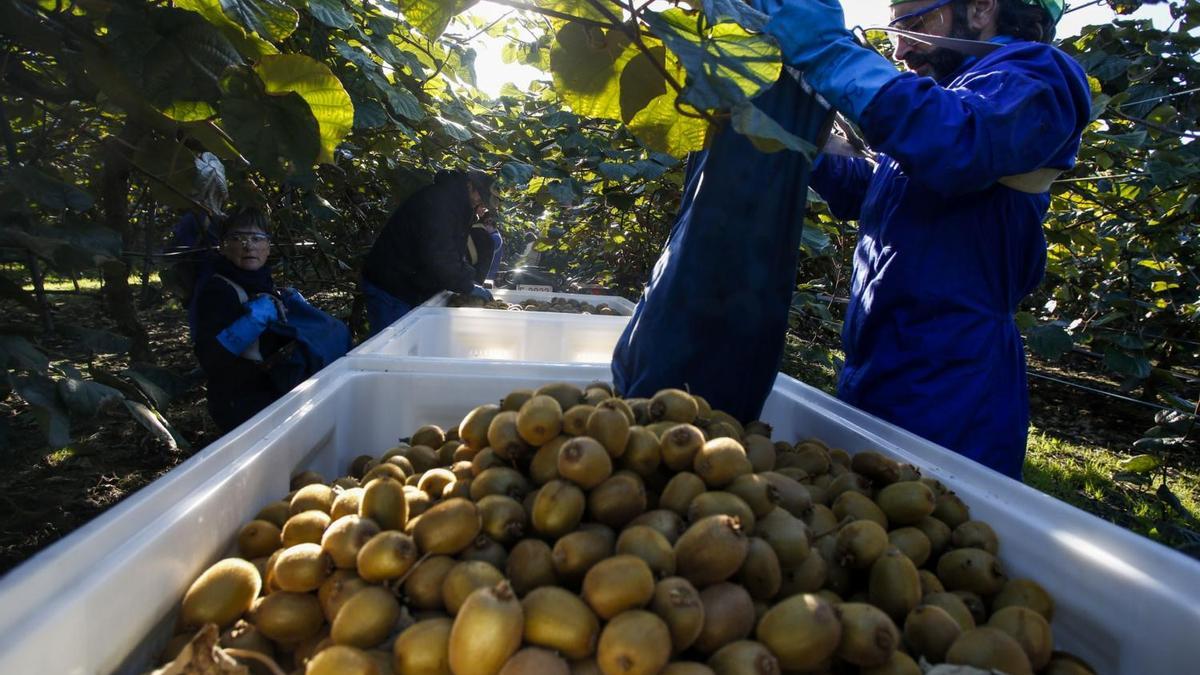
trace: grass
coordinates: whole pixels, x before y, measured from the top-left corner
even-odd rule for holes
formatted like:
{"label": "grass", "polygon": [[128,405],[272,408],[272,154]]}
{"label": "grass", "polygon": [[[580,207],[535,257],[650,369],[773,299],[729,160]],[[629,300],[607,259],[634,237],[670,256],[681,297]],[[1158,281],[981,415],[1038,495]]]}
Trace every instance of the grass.
{"label": "grass", "polygon": [[[44,287],[46,291],[54,292],[75,291],[75,283],[69,278],[60,277],[53,275],[47,275],[44,280]],[[77,281],[80,292],[97,292],[101,289],[102,283],[100,277],[80,277]],[[141,286],[141,272],[129,275],[128,282],[131,286]],[[160,283],[158,271],[152,271],[149,280],[152,285]],[[33,285],[30,281],[22,286],[25,291],[33,292]]]}
{"label": "grass", "polygon": [[1122,456],[1103,448],[1056,438],[1035,428],[1030,431],[1024,474],[1026,484],[1085,511],[1166,545],[1186,550],[1196,550],[1197,516],[1200,512],[1200,471],[1185,466],[1168,469],[1165,483],[1178,499],[1187,514],[1178,513],[1157,496],[1156,491],[1163,478],[1158,471],[1152,476],[1120,476]]}

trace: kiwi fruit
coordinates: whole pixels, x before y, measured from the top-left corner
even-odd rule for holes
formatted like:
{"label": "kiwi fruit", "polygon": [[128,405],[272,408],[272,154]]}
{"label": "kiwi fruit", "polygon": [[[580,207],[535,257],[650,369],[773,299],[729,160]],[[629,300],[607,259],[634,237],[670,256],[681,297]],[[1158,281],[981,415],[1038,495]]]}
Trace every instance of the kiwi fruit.
{"label": "kiwi fruit", "polygon": [[926,569],[919,569],[918,573],[921,581],[922,597],[934,593],[946,592],[944,586],[934,573]]}
{"label": "kiwi fruit", "polygon": [[256,519],[243,526],[237,535],[237,543],[239,551],[242,557],[248,559],[268,556],[281,547],[281,528],[273,522]]}
{"label": "kiwi fruit", "polygon": [[507,581],[502,581],[493,587],[479,589],[470,594],[464,602],[454,620],[449,637],[449,660],[451,671],[457,675],[492,675],[498,672],[506,661],[520,649],[524,627],[524,619],[521,605]]}
{"label": "kiwi fruit", "polygon": [[358,515],[360,511],[362,498],[366,490],[362,487],[353,487],[344,490],[337,494],[330,511],[331,519],[335,521],[350,515]]}
{"label": "kiwi fruit", "polygon": [[307,592],[317,590],[333,569],[331,557],[317,544],[306,543],[283,549],[275,560],[271,572],[274,583],[280,590],[294,592]]}
{"label": "kiwi fruit", "polygon": [[272,593],[257,600],[249,612],[249,621],[266,637],[280,644],[295,644],[317,635],[325,619],[317,596],[306,593],[296,593],[280,591]]}
{"label": "kiwi fruit", "polygon": [[594,521],[619,529],[646,510],[647,503],[646,489],[640,476],[630,471],[619,471],[589,491],[586,508]]}
{"label": "kiwi fruit", "polygon": [[328,513],[316,510],[310,510],[292,516],[286,521],[281,531],[281,541],[282,547],[288,547],[302,543],[320,543],[323,534],[332,521]]}
{"label": "kiwi fruit", "polygon": [[501,411],[500,406],[493,404],[484,404],[473,409],[465,416],[459,426],[459,434],[461,441],[476,451],[481,450],[489,444],[487,435],[492,421]]}
{"label": "kiwi fruit", "polygon": [[379,526],[373,520],[355,515],[350,515],[332,522],[323,534],[320,547],[338,568],[352,568],[356,566],[358,553],[362,546],[381,531]]}
{"label": "kiwi fruit", "polygon": [[747,637],[754,630],[756,615],[753,600],[747,590],[741,586],[726,581],[708,586],[700,591],[700,599],[704,609],[704,621],[702,629],[693,647],[703,653],[712,654],[726,644]]}
{"label": "kiwi fruit", "polygon": [[990,627],[979,627],[963,632],[955,641],[946,652],[945,663],[972,666],[977,668],[998,670],[1010,675],[1030,675],[1034,672],[1027,655],[1018,642],[1001,630]]}
{"label": "kiwi fruit", "polygon": [[673,652],[677,653],[689,648],[698,638],[704,626],[705,615],[703,603],[698,592],[692,584],[681,577],[667,577],[656,584],[650,608],[668,625]]}
{"label": "kiwi fruit", "polygon": [[1055,605],[1053,598],[1043,587],[1033,580],[1025,579],[1012,579],[1005,583],[998,593],[991,600],[991,608],[994,613],[1006,607],[1017,606],[1027,607],[1037,612],[1048,622],[1053,620]]}
{"label": "kiwi fruit", "polygon": [[659,438],[642,426],[632,426],[629,430],[629,434],[624,450],[620,456],[619,467],[631,471],[645,478],[654,475],[662,460]]}
{"label": "kiwi fruit", "polygon": [[589,568],[583,579],[581,597],[601,619],[609,619],[624,611],[642,607],[649,603],[654,594],[655,582],[651,569],[642,559],[632,555],[618,554],[598,562]]}
{"label": "kiwi fruit", "polygon": [[418,489],[428,494],[432,498],[436,499],[440,497],[447,486],[455,482],[457,478],[450,470],[441,468],[436,468],[427,471],[421,474],[417,484]]}
{"label": "kiwi fruit", "polygon": [[923,532],[930,541],[931,551],[931,558],[936,558],[949,546],[952,534],[952,529],[939,519],[931,517],[927,517],[918,522],[915,527]]}
{"label": "kiwi fruit", "polygon": [[661,508],[643,513],[629,522],[628,527],[643,525],[650,527],[663,535],[672,546],[686,529],[684,521],[676,512]]}
{"label": "kiwi fruit", "polygon": [[649,405],[649,413],[652,420],[657,421],[669,421],[689,424],[695,421],[699,412],[699,406],[695,400],[689,393],[679,389],[662,389],[651,398]]}
{"label": "kiwi fruit", "polygon": [[752,471],[756,473],[770,471],[775,468],[777,451],[775,445],[768,436],[750,433],[743,440],[743,446],[752,467]]}
{"label": "kiwi fruit", "polygon": [[547,483],[536,493],[530,513],[530,518],[534,531],[545,536],[557,538],[575,530],[582,518],[586,504],[586,499],[582,490],[577,486],[565,480],[554,480]]}
{"label": "kiwi fruit", "polygon": [[501,457],[490,447],[484,447],[475,454],[471,461],[473,474],[477,476],[481,474],[489,468],[498,467],[506,467],[511,463]]}
{"label": "kiwi fruit", "polygon": [[[544,395],[535,395],[521,406],[515,418],[516,432],[524,442],[532,446],[539,446],[551,440],[560,434],[563,428],[563,409],[555,398]],[[498,419],[508,413],[502,413],[491,424],[495,425]],[[499,446],[493,445],[494,449],[500,450]],[[489,444],[493,440],[489,434]]]}
{"label": "kiwi fruit", "polygon": [[869,498],[872,493],[871,482],[863,476],[852,471],[848,471],[831,479],[828,483],[827,490],[827,495],[828,499],[835,500],[841,495],[846,492],[857,492]]}
{"label": "kiwi fruit", "polygon": [[520,500],[530,491],[531,487],[528,479],[518,471],[506,466],[494,466],[484,470],[472,480],[470,498],[477,502],[490,495],[501,495]]}
{"label": "kiwi fruit", "polygon": [[899,480],[900,466],[898,462],[880,453],[873,451],[859,451],[851,458],[850,469],[854,472],[867,478],[874,484],[880,486],[891,485]]}
{"label": "kiwi fruit", "polygon": [[551,383],[542,386],[535,390],[535,395],[547,395],[557,400],[562,410],[568,410],[574,406],[585,402],[584,392],[577,386],[569,383]]}
{"label": "kiwi fruit", "polygon": [[668,509],[683,517],[687,517],[689,507],[693,499],[707,491],[703,480],[695,474],[688,472],[678,472],[667,483],[660,494],[659,501],[660,508]]}
{"label": "kiwi fruit", "polygon": [[779,560],[773,548],[765,540],[755,537],[750,537],[747,556],[735,577],[737,582],[744,586],[754,600],[767,601],[775,597],[782,584],[782,572]]}
{"label": "kiwi fruit", "polygon": [[321,485],[327,482],[324,476],[317,472],[310,470],[306,470],[297,473],[292,476],[289,483],[291,491],[297,491],[306,486],[313,484]]}
{"label": "kiwi fruit", "polygon": [[868,569],[885,551],[888,544],[887,532],[876,522],[868,520],[857,520],[844,525],[838,533],[834,550],[835,561],[840,565],[855,569]]}
{"label": "kiwi fruit", "polygon": [[[814,440],[800,441],[788,456],[789,465],[802,469],[810,476],[817,476],[828,473],[831,463],[827,448],[824,444]],[[777,458],[777,465],[783,466],[779,462],[784,457],[780,454]]]}
{"label": "kiwi fruit", "polygon": [[614,617],[604,627],[598,640],[596,661],[601,671],[607,675],[619,674],[626,675],[649,675],[660,672],[666,665],[671,655],[671,640],[669,630],[664,621],[654,614],[643,610],[630,610]]}
{"label": "kiwi fruit", "polygon": [[352,570],[335,570],[321,585],[317,592],[317,596],[323,616],[327,621],[332,622],[341,606],[352,596],[360,590],[370,586]]}
{"label": "kiwi fruit", "polygon": [[868,585],[868,596],[870,603],[880,608],[899,625],[913,608],[919,603],[921,596],[920,576],[916,567],[910,559],[894,547],[889,547],[882,556],[875,561],[870,570]]}
{"label": "kiwi fruit", "polygon": [[437,448],[447,441],[445,431],[440,427],[436,425],[425,425],[418,428],[409,439],[410,445],[415,446],[426,446],[432,448]]}
{"label": "kiwi fruit", "polygon": [[923,657],[931,663],[940,663],[944,661],[946,652],[963,631],[959,623],[942,608],[934,605],[920,605],[908,613],[904,621],[904,639],[914,656]]}
{"label": "kiwi fruit", "polygon": [[938,495],[932,517],[944,522],[952,530],[970,519],[969,508],[954,492]]}
{"label": "kiwi fruit", "polygon": [[379,669],[375,662],[362,650],[353,647],[338,645],[333,645],[322,650],[313,656],[307,663],[304,671],[305,675],[380,675]]}
{"label": "kiwi fruit", "polygon": [[523,539],[515,544],[510,552],[506,567],[506,574],[515,592],[522,597],[539,587],[556,585],[558,581],[554,565],[552,550],[549,545],[539,539]]}
{"label": "kiwi fruit", "polygon": [[586,490],[596,487],[612,474],[612,460],[606,449],[596,440],[586,436],[572,438],[563,445],[559,452],[557,467],[559,476],[576,484]]}
{"label": "kiwi fruit", "polygon": [[663,534],[649,526],[629,526],[622,531],[617,539],[615,550],[617,554],[633,555],[643,560],[656,578],[672,576],[675,572],[675,559],[672,545]]}
{"label": "kiwi fruit", "polygon": [[507,394],[502,400],[499,407],[501,411],[511,411],[518,412],[524,404],[535,396],[533,389],[516,389]]}
{"label": "kiwi fruit", "polygon": [[878,524],[887,531],[890,522],[881,508],[868,497],[860,493],[852,491],[847,491],[838,496],[833,502],[832,511],[840,523],[849,520],[869,520]]}
{"label": "kiwi fruit", "polygon": [[410,608],[420,610],[445,610],[445,604],[442,595],[442,588],[445,578],[458,561],[448,556],[435,555],[424,558],[409,571],[403,581],[403,593]]}
{"label": "kiwi fruit", "polygon": [[776,507],[756,524],[754,534],[768,543],[775,551],[782,567],[790,567],[800,564],[811,552],[811,534],[804,522],[781,508]]}
{"label": "kiwi fruit", "polygon": [[521,539],[528,527],[528,515],[521,503],[511,497],[493,494],[484,497],[476,502],[477,507],[480,512],[482,531],[494,540],[505,545],[511,544]]}
{"label": "kiwi fruit", "polygon": [[366,484],[360,504],[359,516],[372,520],[381,530],[403,530],[409,517],[408,501],[405,494],[403,485],[397,480],[386,477],[374,479]]}
{"label": "kiwi fruit", "polygon": [[1095,675],[1097,671],[1080,658],[1065,652],[1055,651],[1046,667],[1042,671],[1041,675]]}
{"label": "kiwi fruit", "polygon": [[365,581],[380,582],[399,578],[409,571],[416,562],[419,556],[416,544],[411,537],[401,532],[389,530],[377,534],[369,540],[358,550],[354,566]]}
{"label": "kiwi fruit", "polygon": [[1001,630],[1012,638],[1021,646],[1035,671],[1040,671],[1050,660],[1053,649],[1053,637],[1050,625],[1044,617],[1033,609],[1017,606],[1009,606],[994,612],[988,620],[987,626]]}
{"label": "kiwi fruit", "polygon": [[814,553],[809,555],[799,565],[781,568],[781,578],[780,593],[782,597],[789,597],[793,595],[804,593],[813,593],[821,589],[825,584],[828,572],[828,566],[823,556]]}
{"label": "kiwi fruit", "polygon": [[876,501],[890,523],[902,526],[916,524],[933,513],[936,499],[932,491],[922,483],[915,481],[900,481],[883,487],[876,496]]}
{"label": "kiwi fruit", "polygon": [[715,675],[714,670],[707,665],[701,663],[688,661],[673,661],[668,663],[665,669],[661,671],[660,675]]}
{"label": "kiwi fruit", "polygon": [[693,470],[705,483],[710,488],[721,488],[729,484],[740,475],[752,474],[753,470],[744,448],[738,441],[732,438],[714,438],[704,443],[693,459]]}
{"label": "kiwi fruit", "polygon": [[997,559],[991,554],[981,549],[968,548],[949,551],[940,557],[937,564],[937,576],[949,591],[968,591],[984,597],[994,595],[1003,587],[1007,580]]}
{"label": "kiwi fruit", "polygon": [[715,652],[706,663],[717,675],[776,675],[780,672],[778,660],[764,644],[751,640],[738,640],[725,645]]}
{"label": "kiwi fruit", "polygon": [[479,561],[486,562],[499,569],[503,569],[507,567],[508,553],[506,548],[485,534],[480,534],[473,540],[469,546],[460,553],[459,558],[465,561]]}
{"label": "kiwi fruit", "polygon": [[757,640],[766,645],[777,658],[781,667],[789,671],[806,671],[815,670],[827,662],[837,649],[842,636],[842,625],[831,604],[817,595],[801,594],[786,598],[769,609],[758,622],[755,632]]}
{"label": "kiwi fruit", "polygon": [[477,561],[461,561],[451,568],[443,579],[441,591],[442,599],[448,613],[455,616],[470,593],[480,588],[486,588],[494,586],[506,577],[499,570],[488,562]]}
{"label": "kiwi fruit", "polygon": [[888,536],[889,546],[894,547],[910,559],[917,568],[921,567],[930,558],[931,546],[929,539],[922,531],[914,527],[902,527],[889,531]]}
{"label": "kiwi fruit", "polygon": [[935,606],[941,608],[957,622],[963,632],[976,628],[976,621],[974,615],[963,599],[963,598],[953,593],[945,592],[935,592],[924,595],[921,601],[920,606]]}
{"label": "kiwi fruit", "polygon": [[602,405],[596,408],[588,418],[586,424],[586,434],[600,443],[612,458],[619,457],[624,454],[630,433],[632,419],[626,416],[621,410]]}
{"label": "kiwi fruit", "polygon": [[682,424],[670,423],[669,427],[660,434],[660,450],[663,463],[672,471],[681,471],[690,470],[693,466],[695,458],[705,443],[704,434],[700,429],[690,424]]}
{"label": "kiwi fruit", "polygon": [[998,538],[991,526],[982,521],[970,520],[953,529],[951,537],[951,543],[954,548],[974,548],[983,550],[995,556],[998,552]]}
{"label": "kiwi fruit", "polygon": [[596,409],[594,405],[586,404],[581,404],[573,407],[563,413],[562,424],[562,434],[569,436],[579,436],[587,434],[587,428],[588,418]]}
{"label": "kiwi fruit", "polygon": [[270,503],[263,507],[255,516],[255,520],[261,520],[275,524],[277,527],[282,528],[286,522],[291,517],[290,508],[290,501],[286,500],[279,500]]}
{"label": "kiwi fruit", "polygon": [[705,586],[723,581],[738,571],[747,556],[749,545],[747,537],[736,518],[725,515],[712,515],[695,522],[683,534],[674,545],[677,573],[697,586]]}
{"label": "kiwi fruit", "polygon": [[728,493],[735,495],[748,506],[756,517],[763,517],[778,505],[778,490],[773,486],[768,478],[761,474],[752,473],[739,476],[732,481],[725,489]]}
{"label": "kiwi fruit", "polygon": [[487,444],[500,458],[510,461],[519,461],[525,459],[530,450],[530,446],[519,433],[518,422],[519,413],[508,411],[497,413],[490,423],[487,434]]}
{"label": "kiwi fruit", "polygon": [[573,593],[558,587],[548,586],[531,590],[521,601],[524,620],[523,638],[525,642],[554,650],[571,659],[584,659],[594,654],[600,629],[599,619],[589,606]]}
{"label": "kiwi fruit", "polygon": [[561,448],[572,436],[561,435],[542,446],[536,451],[530,461],[528,473],[534,484],[542,485],[559,477],[557,469],[558,454]]}
{"label": "kiwi fruit", "polygon": [[393,644],[393,669],[396,675],[450,675],[449,658],[449,640],[453,622],[450,618],[433,618],[417,622],[402,631]]}
{"label": "kiwi fruit", "polygon": [[222,627],[230,625],[249,609],[262,588],[262,580],[257,569],[251,562],[242,559],[230,558],[219,561],[207,569],[193,582],[184,595],[180,617],[183,627],[198,628],[210,622]]}
{"label": "kiwi fruit", "polygon": [[587,572],[596,564],[612,555],[614,543],[605,533],[594,530],[584,530],[580,529],[559,538],[554,545],[552,552],[552,560],[555,574],[560,580],[572,583],[582,580]]}
{"label": "kiwi fruit", "polygon": [[880,666],[887,662],[900,645],[900,633],[893,621],[880,609],[872,605],[858,602],[844,602],[836,607],[836,612],[842,623],[842,632],[836,653],[839,658],[849,663],[862,667],[871,667]]}
{"label": "kiwi fruit", "polygon": [[[814,508],[814,501],[809,487],[802,484],[796,480],[776,471],[768,471],[756,475],[766,480],[769,485],[768,497],[773,503],[787,511],[797,518],[808,518]],[[735,479],[735,483],[743,478]]]}
{"label": "kiwi fruit", "polygon": [[466,499],[454,498],[436,504],[420,516],[420,520],[415,527],[413,538],[422,552],[428,554],[456,554],[469,546],[481,530],[481,522],[477,507],[474,503]]}
{"label": "kiwi fruit", "polygon": [[836,517],[828,506],[821,504],[814,504],[810,513],[804,519],[809,528],[812,533],[814,538],[820,538],[831,534],[835,535],[838,528],[838,522]]}
{"label": "kiwi fruit", "polygon": [[366,649],[378,645],[389,635],[401,614],[400,605],[390,590],[381,586],[369,586],[352,595],[339,609],[331,625],[330,636],[335,643]]}
{"label": "kiwi fruit", "polygon": [[362,485],[364,486],[376,479],[385,477],[390,478],[404,484],[410,476],[414,475],[416,472],[406,470],[396,465],[401,463],[408,464],[408,459],[397,456],[389,460],[370,469],[362,478]]}
{"label": "kiwi fruit", "polygon": [[570,675],[570,667],[567,661],[553,652],[534,647],[525,647],[516,652],[513,656],[509,658],[499,672],[499,675]]}
{"label": "kiwi fruit", "polygon": [[756,520],[754,512],[743,500],[730,492],[718,491],[709,491],[697,495],[689,505],[686,519],[690,522],[695,522],[707,516],[723,514],[736,518],[746,533],[755,531]]}
{"label": "kiwi fruit", "polygon": [[859,669],[860,675],[921,675],[923,671],[914,659],[903,651],[896,650],[886,662],[878,666]]}

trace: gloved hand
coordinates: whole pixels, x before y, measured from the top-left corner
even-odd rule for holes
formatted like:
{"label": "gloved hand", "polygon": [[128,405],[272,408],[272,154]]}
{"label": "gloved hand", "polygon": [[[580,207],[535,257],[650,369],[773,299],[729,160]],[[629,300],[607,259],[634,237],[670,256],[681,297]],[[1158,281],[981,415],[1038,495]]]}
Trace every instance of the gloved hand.
{"label": "gloved hand", "polygon": [[483,299],[485,302],[489,302],[494,299],[492,294],[488,289],[476,284],[468,294],[469,296]]}
{"label": "gloved hand", "polygon": [[243,305],[246,313],[231,324],[217,336],[218,342],[232,354],[240,356],[254,343],[263,332],[271,321],[278,320],[280,315],[277,305],[277,299],[267,294],[261,294]]}
{"label": "gloved hand", "polygon": [[846,29],[843,11],[839,0],[750,0],[751,5],[770,16],[764,31],[775,37],[780,45],[784,63],[800,70],[809,84],[820,93],[838,110],[855,122],[859,122],[864,111],[882,87],[901,74],[888,60],[871,50],[859,45],[850,31]]}

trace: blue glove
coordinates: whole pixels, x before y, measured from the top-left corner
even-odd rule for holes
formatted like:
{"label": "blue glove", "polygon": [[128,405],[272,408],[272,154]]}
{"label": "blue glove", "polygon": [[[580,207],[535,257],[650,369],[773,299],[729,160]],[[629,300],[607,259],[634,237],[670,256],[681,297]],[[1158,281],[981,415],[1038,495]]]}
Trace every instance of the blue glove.
{"label": "blue glove", "polygon": [[469,296],[483,299],[485,302],[489,302],[493,300],[493,295],[489,290],[479,285],[475,285],[468,294]]}
{"label": "blue glove", "polygon": [[847,30],[841,5],[838,0],[751,0],[751,4],[770,16],[764,31],[775,37],[780,45],[784,63],[801,71],[806,81],[838,110],[857,124],[862,114],[883,86],[902,74],[886,58],[858,44],[851,32]]}
{"label": "blue glove", "polygon": [[231,353],[239,356],[255,342],[264,331],[269,323],[279,318],[279,314],[276,299],[269,295],[263,294],[243,304],[247,312],[217,335],[218,342]]}

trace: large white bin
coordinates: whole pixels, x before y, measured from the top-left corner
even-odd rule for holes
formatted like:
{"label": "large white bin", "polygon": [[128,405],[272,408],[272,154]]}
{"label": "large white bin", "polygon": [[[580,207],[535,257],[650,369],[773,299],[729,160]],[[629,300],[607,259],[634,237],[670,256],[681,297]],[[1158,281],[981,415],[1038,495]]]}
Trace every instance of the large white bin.
{"label": "large white bin", "polygon": [[629,320],[628,316],[590,316],[535,312],[498,312],[484,309],[420,307],[353,352],[355,356],[421,357],[562,363],[582,363],[609,364],[615,345]]}
{"label": "large white bin", "polygon": [[[317,384],[295,392],[237,430],[103,516],[43,552],[0,581],[0,673],[73,673],[138,672],[166,638],[181,592],[208,565],[228,550],[238,527],[264,505],[286,493],[291,473],[309,467],[330,476],[340,474],[356,454],[381,452],[422,423],[455,424],[473,405],[495,400],[512,389],[552,381],[585,382],[609,376],[605,366],[365,358],[347,358],[322,373]],[[1200,658],[1200,563],[1084,513],[851,408],[793,379],[781,375],[762,415],[782,440],[815,436],[852,451],[873,448],[913,463],[958,491],[976,516],[991,522],[1001,540],[1000,557],[1011,576],[1032,577],[1051,589],[1059,606],[1054,624],[1058,645],[1088,659],[1104,673],[1190,673]]]}

